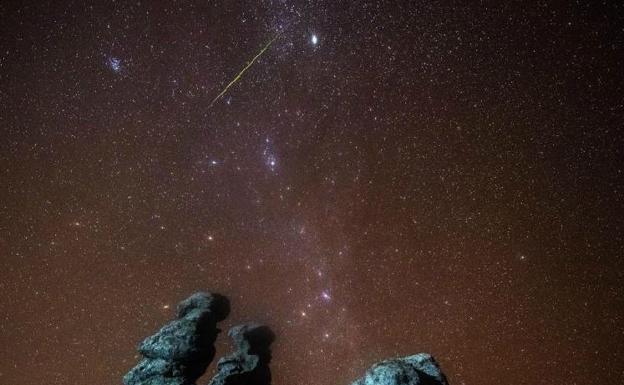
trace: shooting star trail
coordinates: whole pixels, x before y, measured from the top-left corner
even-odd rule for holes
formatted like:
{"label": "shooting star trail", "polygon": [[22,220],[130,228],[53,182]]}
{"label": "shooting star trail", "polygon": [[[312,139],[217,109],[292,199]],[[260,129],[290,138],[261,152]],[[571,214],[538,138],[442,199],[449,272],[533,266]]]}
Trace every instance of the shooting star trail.
{"label": "shooting star trail", "polygon": [[221,98],[228,90],[232,86],[239,80],[246,71],[248,69],[252,66],[255,62],[272,44],[281,34],[281,33],[272,38],[252,60],[247,64],[229,84],[213,99],[208,108],[211,108],[217,100]]}

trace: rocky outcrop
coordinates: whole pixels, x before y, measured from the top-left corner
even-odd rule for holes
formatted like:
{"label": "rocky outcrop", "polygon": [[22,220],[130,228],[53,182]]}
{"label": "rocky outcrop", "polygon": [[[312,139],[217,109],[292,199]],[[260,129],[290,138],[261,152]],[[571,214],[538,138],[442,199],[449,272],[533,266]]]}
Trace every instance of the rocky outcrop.
{"label": "rocky outcrop", "polygon": [[352,383],[352,385],[448,385],[446,378],[440,369],[438,364],[431,355],[424,353],[382,361],[372,366],[365,374],[362,378]]}
{"label": "rocky outcrop", "polygon": [[216,323],[226,318],[229,313],[229,302],[227,298],[218,294],[202,293],[196,293],[178,304],[177,310],[177,318],[163,327],[155,334],[147,338],[139,345],[138,350],[144,357],[139,363],[124,376],[123,381],[125,385],[193,385],[198,378],[203,374],[215,355],[214,343],[220,330],[216,327]]}
{"label": "rocky outcrop", "polygon": [[275,335],[268,327],[259,325],[252,324],[250,325],[242,325],[234,327],[228,332],[234,343],[236,350],[235,352],[219,360],[217,366],[217,373],[210,382],[209,385],[271,385],[271,376],[269,365],[271,358],[270,346],[275,339]]}
{"label": "rocky outcrop", "polygon": [[[144,358],[123,377],[124,385],[194,385],[198,378],[203,375],[215,354],[214,344],[220,330],[216,326],[218,322],[226,318],[230,310],[229,300],[220,294],[196,293],[178,304],[176,319],[170,322],[153,335],[147,338],[139,345],[138,350]],[[216,374],[208,385],[271,385],[271,375],[269,367],[271,359],[271,345],[275,339],[275,335],[268,327],[255,324],[247,324],[231,328],[228,334],[232,339],[236,350],[218,361]],[[424,353],[382,361],[372,366],[361,378],[350,385],[449,385],[433,356]]]}

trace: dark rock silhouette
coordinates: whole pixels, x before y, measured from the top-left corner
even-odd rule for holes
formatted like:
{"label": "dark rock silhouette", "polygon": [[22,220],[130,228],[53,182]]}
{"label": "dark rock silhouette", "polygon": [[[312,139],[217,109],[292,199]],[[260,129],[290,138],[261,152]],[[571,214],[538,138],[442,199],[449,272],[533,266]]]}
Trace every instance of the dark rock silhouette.
{"label": "dark rock silhouette", "polygon": [[[177,309],[177,318],[163,327],[155,334],[147,338],[139,344],[138,351],[145,357],[123,377],[124,385],[194,385],[198,378],[203,375],[215,354],[214,344],[220,331],[216,326],[217,322],[224,320],[229,315],[230,307],[228,299],[220,294],[196,293],[179,303]],[[208,385],[271,385],[271,375],[269,367],[271,359],[271,345],[275,339],[274,333],[266,326],[254,324],[234,326],[228,333],[234,343],[236,351],[218,360],[217,372]],[[369,368],[364,376],[350,385],[449,385],[433,356],[423,353],[414,355],[382,361]]]}
{"label": "dark rock silhouette", "polygon": [[441,371],[438,364],[431,355],[424,353],[382,361],[372,366],[365,374],[362,378],[352,383],[352,385],[448,385],[445,375]]}
{"label": "dark rock silhouette", "polygon": [[230,309],[228,299],[220,294],[200,293],[194,294],[177,305],[177,318],[163,327],[155,334],[147,338],[139,345],[138,350],[144,357],[137,365],[124,376],[123,381],[125,385],[192,385],[203,374],[215,355],[214,343],[220,330],[216,326],[217,322],[221,321],[227,317]]}
{"label": "dark rock silhouette", "polygon": [[260,325],[251,324],[249,325],[241,325],[231,328],[228,334],[234,342],[236,350],[235,352],[219,360],[217,366],[217,373],[210,382],[209,385],[271,385],[271,376],[269,365],[271,358],[271,353],[270,346],[275,339],[275,335],[268,327]]}

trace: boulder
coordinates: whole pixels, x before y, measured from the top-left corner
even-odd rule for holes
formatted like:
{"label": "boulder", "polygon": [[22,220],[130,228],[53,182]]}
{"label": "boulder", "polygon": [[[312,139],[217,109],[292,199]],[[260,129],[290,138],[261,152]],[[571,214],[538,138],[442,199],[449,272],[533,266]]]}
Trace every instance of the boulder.
{"label": "boulder", "polygon": [[420,353],[410,356],[382,361],[372,366],[365,374],[362,378],[352,383],[352,385],[448,385],[446,378],[440,369],[439,365],[431,355],[424,353]]}
{"label": "boulder", "polygon": [[226,318],[229,313],[229,302],[226,297],[216,294],[199,292],[194,294],[180,303],[177,308],[177,318],[165,325],[155,334],[143,340],[137,349],[144,358],[124,376],[123,381],[125,385],[192,385],[203,374],[215,355],[214,343],[220,331],[216,326],[218,322]]}
{"label": "boulder", "polygon": [[217,373],[210,382],[209,385],[271,385],[271,376],[269,365],[271,358],[271,353],[270,346],[275,339],[275,335],[268,327],[254,324],[248,325],[241,325],[233,327],[228,333],[235,345],[236,351],[220,359],[217,365]]}

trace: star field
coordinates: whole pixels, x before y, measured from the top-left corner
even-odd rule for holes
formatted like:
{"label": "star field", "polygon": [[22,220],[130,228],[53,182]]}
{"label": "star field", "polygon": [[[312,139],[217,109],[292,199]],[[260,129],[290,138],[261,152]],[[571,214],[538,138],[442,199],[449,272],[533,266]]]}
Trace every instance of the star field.
{"label": "star field", "polygon": [[[269,0],[251,3],[225,1],[48,3],[0,4],[0,293],[0,384],[115,384],[137,362],[136,344],[171,318],[177,302],[198,290],[219,292],[231,298],[232,312],[220,329],[248,321],[264,322],[277,333],[271,366],[274,384],[347,385],[377,360],[420,352],[435,354],[452,384],[618,384],[624,381],[623,141],[624,113],[624,22],[618,2],[566,3],[463,2],[358,2]],[[230,350],[225,332],[218,339],[218,357]],[[201,382],[207,384],[215,363]]]}

